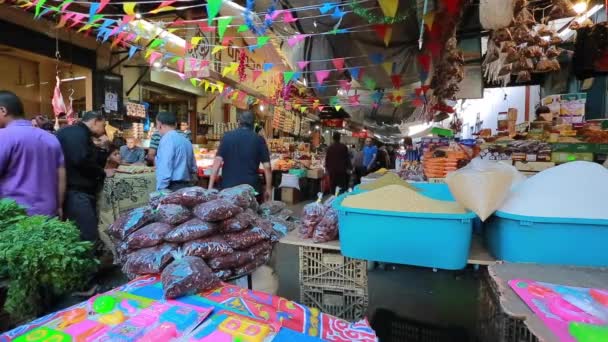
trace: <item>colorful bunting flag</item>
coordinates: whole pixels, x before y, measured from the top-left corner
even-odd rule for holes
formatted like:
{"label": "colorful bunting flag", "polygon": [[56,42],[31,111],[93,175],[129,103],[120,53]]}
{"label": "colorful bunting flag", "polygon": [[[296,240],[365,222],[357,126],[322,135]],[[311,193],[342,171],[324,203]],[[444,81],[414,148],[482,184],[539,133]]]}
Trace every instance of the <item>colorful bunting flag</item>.
{"label": "colorful bunting flag", "polygon": [[212,21],[217,15],[218,14],[223,0],[207,0],[207,6],[206,6],[208,17],[208,22],[211,23]]}
{"label": "colorful bunting flag", "polygon": [[97,13],[100,6],[100,3],[94,3],[96,2],[92,3],[91,2],[89,9],[89,23],[92,23],[93,18],[96,13]]}
{"label": "colorful bunting flag", "polygon": [[393,74],[393,63],[394,62],[390,61],[382,64],[383,69],[384,69],[388,76]]}
{"label": "colorful bunting flag", "polygon": [[297,63],[298,67],[302,70],[306,68],[309,64],[311,62],[307,61],[298,61]]}
{"label": "colorful bunting flag", "polygon": [[192,85],[192,86],[197,87],[198,85],[198,80],[195,78],[191,78],[190,81]]}
{"label": "colorful bunting flag", "polygon": [[355,67],[353,68],[349,68],[349,71],[351,75],[351,78],[355,80],[359,79],[360,69],[359,67]]}
{"label": "colorful bunting flag", "polygon": [[381,64],[384,60],[384,55],[381,53],[374,53],[369,55],[370,60],[375,64]]}
{"label": "colorful bunting flag", "polygon": [[288,71],[283,73],[284,78],[284,82],[285,84],[289,83],[294,76],[295,72],[293,71]]}
{"label": "colorful bunting flag", "polygon": [[233,19],[233,17],[229,16],[231,17],[223,17],[218,20],[217,28],[220,41],[222,40],[226,31],[226,30]]}
{"label": "colorful bunting flag", "polygon": [[327,78],[329,76],[330,72],[329,70],[322,70],[318,71],[315,71],[315,75],[317,79],[319,85],[322,85]]}
{"label": "colorful bunting flag", "polygon": [[302,34],[298,34],[288,39],[288,44],[291,48],[292,47],[304,40],[306,37],[306,35]]}
{"label": "colorful bunting flag", "polygon": [[131,59],[137,51],[138,49],[138,47],[134,45],[133,45],[131,46],[130,46],[128,54],[128,59]]}
{"label": "colorful bunting flag", "polygon": [[339,80],[340,87],[346,91],[348,92],[351,88],[351,83],[346,80]]}
{"label": "colorful bunting flag", "polygon": [[396,16],[399,2],[398,0],[378,0],[378,1],[383,12],[386,17],[390,17],[393,18]]}
{"label": "colorful bunting flag", "polygon": [[246,31],[248,30],[248,26],[246,25],[240,25],[237,30],[237,33],[241,33]]}
{"label": "colorful bunting flag", "polygon": [[321,14],[325,14],[332,10],[335,6],[336,8],[336,4],[332,3],[324,3],[319,9],[321,13]]}
{"label": "colorful bunting flag", "polygon": [[126,14],[130,16],[134,16],[135,14],[135,9],[136,3],[130,2],[123,4],[123,10]]}
{"label": "colorful bunting flag", "polygon": [[273,68],[274,64],[272,63],[264,63],[263,66],[263,71],[266,72],[267,72]]}
{"label": "colorful bunting flag", "polygon": [[215,54],[225,49],[227,49],[227,46],[214,46],[214,48],[212,50],[212,54]]}
{"label": "colorful bunting flag", "polygon": [[387,47],[389,46],[392,36],[392,34],[393,30],[392,25],[384,24],[376,24],[378,25],[374,25],[374,29],[378,35],[384,42]]}
{"label": "colorful bunting flag", "polygon": [[366,87],[370,90],[375,90],[376,86],[376,81],[373,79],[369,77],[365,76],[363,80],[364,83]]}
{"label": "colorful bunting flag", "polygon": [[340,20],[345,14],[345,12],[341,10],[339,6],[336,6],[336,7],[333,13],[332,14],[332,18],[336,20]]}
{"label": "colorful bunting flag", "polygon": [[149,63],[151,65],[155,64],[153,63],[155,62],[162,57],[162,54],[158,52],[153,52],[150,54]]}
{"label": "colorful bunting flag", "polygon": [[394,89],[395,87],[396,89],[401,87],[401,81],[402,83],[401,75],[391,75],[391,81],[393,85]]}
{"label": "colorful bunting flag", "polygon": [[342,108],[342,106],[338,105],[335,106],[336,111],[340,111]]}
{"label": "colorful bunting flag", "polygon": [[252,75],[253,82],[254,82],[262,75],[262,71],[260,70],[253,70]]}
{"label": "colorful bunting flag", "polygon": [[261,36],[257,37],[257,45],[260,49],[262,47],[269,41],[270,37],[268,36]]}
{"label": "colorful bunting flag", "polygon": [[164,1],[155,9],[149,12],[152,14],[155,14],[168,11],[172,11],[176,9],[175,7],[171,6],[169,6],[175,2],[175,0],[171,1]]}
{"label": "colorful bunting flag", "polygon": [[38,0],[37,4],[36,2],[35,13],[34,18],[37,19],[40,17],[40,11],[43,7],[43,6],[46,2],[46,0]]}
{"label": "colorful bunting flag", "polygon": [[360,95],[351,95],[353,96],[349,96],[349,103],[354,106],[356,106],[360,105],[360,99],[359,101]]}
{"label": "colorful bunting flag", "polygon": [[342,70],[344,68],[344,64],[345,62],[344,58],[334,58],[332,61],[333,65],[335,66],[337,70]]}
{"label": "colorful bunting flag", "polygon": [[292,23],[296,21],[297,21],[297,19],[293,17],[292,13],[289,11],[285,11],[283,17],[284,24],[285,23]]}
{"label": "colorful bunting flag", "polygon": [[176,61],[177,65],[177,70],[180,72],[184,72],[185,64],[185,63],[184,59],[180,59]]}

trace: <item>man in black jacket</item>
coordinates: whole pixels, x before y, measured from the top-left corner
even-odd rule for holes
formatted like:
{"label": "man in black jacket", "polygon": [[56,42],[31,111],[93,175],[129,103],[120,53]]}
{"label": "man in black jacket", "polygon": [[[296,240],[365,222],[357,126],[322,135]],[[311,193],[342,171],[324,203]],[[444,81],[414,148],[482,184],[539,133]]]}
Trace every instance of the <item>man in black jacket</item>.
{"label": "man in black jacket", "polygon": [[80,230],[82,239],[95,242],[98,238],[98,221],[96,207],[96,196],[106,176],[113,176],[113,171],[104,169],[97,155],[97,149],[93,142],[93,137],[102,137],[105,133],[105,119],[100,112],[86,112],[79,123],[63,128],[56,133],[63,150],[67,177],[67,189],[64,207],[64,217],[69,220],[74,221]]}

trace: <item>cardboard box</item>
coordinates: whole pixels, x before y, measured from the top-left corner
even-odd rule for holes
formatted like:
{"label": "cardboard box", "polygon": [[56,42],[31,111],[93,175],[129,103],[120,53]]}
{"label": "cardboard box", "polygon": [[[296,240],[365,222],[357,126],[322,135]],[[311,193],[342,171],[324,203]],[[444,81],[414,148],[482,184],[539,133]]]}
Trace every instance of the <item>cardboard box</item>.
{"label": "cardboard box", "polygon": [[281,188],[281,200],[287,204],[291,205],[296,204],[300,202],[301,195],[300,190],[293,188]]}

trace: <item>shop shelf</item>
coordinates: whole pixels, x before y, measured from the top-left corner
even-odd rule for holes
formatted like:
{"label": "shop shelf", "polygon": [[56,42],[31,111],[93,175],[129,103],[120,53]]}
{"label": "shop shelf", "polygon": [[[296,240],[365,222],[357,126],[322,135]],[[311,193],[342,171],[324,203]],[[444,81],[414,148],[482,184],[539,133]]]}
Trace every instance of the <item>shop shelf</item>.
{"label": "shop shelf", "polygon": [[300,279],[300,284],[311,286],[321,286],[325,288],[348,289],[367,289],[367,262],[365,261],[344,257],[339,251],[310,247],[299,247]]}
{"label": "shop shelf", "polygon": [[[476,215],[471,212],[460,214],[442,214],[397,212],[350,208],[341,206],[344,196],[336,200],[334,207],[338,212],[341,248],[343,255],[353,258],[375,261],[428,267],[452,270],[461,269],[466,266],[472,235],[472,231]],[[415,185],[422,190],[422,194],[439,200],[453,200],[446,184],[429,184],[419,183]]]}
{"label": "shop shelf", "polygon": [[351,322],[360,320],[365,317],[368,304],[368,297],[366,292],[362,289],[342,289],[342,290],[317,286],[310,286],[302,285],[300,289],[301,304],[317,309],[324,313],[332,315]]}
{"label": "shop shelf", "polygon": [[379,340],[383,342],[457,342],[468,341],[468,335],[465,328],[458,328],[442,327],[409,319],[399,317],[394,313],[385,309],[379,309],[375,311],[372,320],[371,325],[376,333]]}
{"label": "shop shelf", "polygon": [[604,267],[608,266],[608,255],[605,251],[608,244],[608,220],[577,219],[567,218],[550,218],[514,215],[498,211],[485,223],[486,239],[489,250],[497,259],[510,262],[515,262],[583,266]]}

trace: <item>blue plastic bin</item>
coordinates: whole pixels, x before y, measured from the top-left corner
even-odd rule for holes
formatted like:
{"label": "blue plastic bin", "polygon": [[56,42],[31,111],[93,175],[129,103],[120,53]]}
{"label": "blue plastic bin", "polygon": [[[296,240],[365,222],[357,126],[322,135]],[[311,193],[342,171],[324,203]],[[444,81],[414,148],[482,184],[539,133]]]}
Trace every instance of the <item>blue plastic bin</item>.
{"label": "blue plastic bin", "polygon": [[[346,197],[342,196],[334,202],[334,207],[338,212],[340,241],[342,254],[348,257],[382,262],[429,267],[452,270],[462,269],[466,266],[470,247],[473,222],[476,217],[474,213],[451,214],[414,213],[383,211],[342,207],[342,201]],[[446,184],[414,184],[421,189],[421,193],[433,198],[443,200],[453,200]]]}
{"label": "blue plastic bin", "polygon": [[485,223],[486,240],[489,250],[497,259],[510,262],[549,264],[579,266],[608,267],[608,220],[576,219],[535,217],[515,215],[498,211]]}

